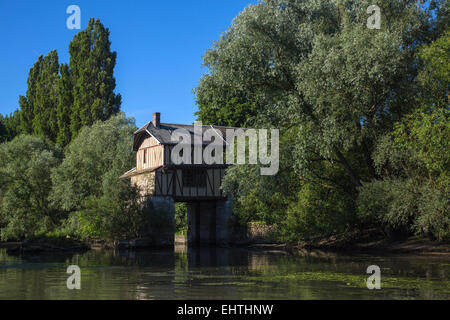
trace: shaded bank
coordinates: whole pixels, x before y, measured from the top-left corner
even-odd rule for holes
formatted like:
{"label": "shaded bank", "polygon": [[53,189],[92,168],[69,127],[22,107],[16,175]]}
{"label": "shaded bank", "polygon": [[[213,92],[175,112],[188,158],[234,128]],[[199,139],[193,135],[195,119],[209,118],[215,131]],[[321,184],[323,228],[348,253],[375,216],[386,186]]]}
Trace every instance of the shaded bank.
{"label": "shaded bank", "polygon": [[433,254],[446,255],[450,256],[450,243],[440,242],[418,237],[411,237],[400,239],[392,239],[388,238],[382,233],[375,230],[368,230],[363,232],[356,232],[344,235],[334,236],[327,238],[316,239],[311,241],[302,241],[296,244],[288,246],[297,249],[318,249],[334,251],[358,253],[358,252],[400,254],[406,254],[410,253],[419,254]]}

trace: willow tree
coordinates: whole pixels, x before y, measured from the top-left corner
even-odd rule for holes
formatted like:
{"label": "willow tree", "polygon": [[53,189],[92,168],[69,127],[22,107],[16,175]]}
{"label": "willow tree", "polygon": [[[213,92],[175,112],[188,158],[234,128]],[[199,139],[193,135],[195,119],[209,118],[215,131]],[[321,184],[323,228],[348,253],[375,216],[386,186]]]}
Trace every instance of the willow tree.
{"label": "willow tree", "polygon": [[[200,104],[200,114],[214,115],[214,110],[207,109],[216,106],[208,101],[219,101],[230,92],[239,93],[239,103],[257,101],[256,120],[257,125],[278,127],[289,144],[285,152],[293,155],[284,166],[297,174],[298,179],[356,199],[360,186],[365,182],[381,178],[374,168],[372,153],[380,137],[391,131],[395,122],[408,112],[418,97],[416,52],[420,46],[433,40],[437,35],[448,1],[428,1],[427,5],[411,0],[378,1],[316,0],[297,1],[291,0],[267,0],[248,7],[236,17],[230,27],[204,56],[204,64],[209,70],[196,89]],[[379,5],[381,14],[381,29],[370,29],[366,26],[369,15],[366,9],[372,5]],[[239,190],[235,184],[242,186],[253,179],[240,179],[244,174],[235,174],[230,190]],[[259,178],[259,181],[272,181],[269,188],[272,193],[280,188],[275,177]],[[236,107],[237,112],[248,112]]]}
{"label": "willow tree", "polygon": [[[249,96],[256,94],[260,96],[261,120],[266,123],[285,128],[295,125],[300,128],[296,151],[299,157],[296,166],[301,174],[312,178],[310,162],[313,158],[332,163],[344,170],[353,187],[359,187],[362,180],[376,178],[370,158],[372,146],[377,135],[392,127],[392,122],[401,117],[414,97],[414,83],[410,80],[416,76],[413,60],[416,47],[427,40],[427,30],[431,33],[430,12],[416,7],[416,1],[358,1],[321,1],[265,1],[249,7],[240,14],[229,29],[204,56],[204,62],[211,72],[206,76],[209,83],[213,82],[215,88],[200,86],[197,91],[209,89],[210,95],[220,94],[222,89],[231,85],[242,92],[249,92]],[[366,28],[368,16],[366,9],[372,4],[379,4],[382,15],[382,26],[380,30]]]}
{"label": "willow tree", "polygon": [[18,240],[51,231],[58,227],[62,218],[59,210],[52,207],[48,199],[52,186],[50,175],[51,170],[60,163],[61,155],[59,150],[48,146],[42,139],[28,135],[19,135],[9,142],[0,144],[0,219],[1,223],[0,230],[0,237],[1,241]]}

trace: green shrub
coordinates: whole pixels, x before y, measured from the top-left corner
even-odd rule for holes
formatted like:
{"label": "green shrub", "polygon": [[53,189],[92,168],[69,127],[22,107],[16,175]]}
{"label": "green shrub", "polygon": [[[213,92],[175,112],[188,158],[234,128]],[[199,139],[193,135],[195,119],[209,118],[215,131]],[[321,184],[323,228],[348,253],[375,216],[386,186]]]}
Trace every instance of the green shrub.
{"label": "green shrub", "polygon": [[422,235],[426,235],[432,239],[436,239],[440,241],[446,241],[450,240],[450,199],[448,193],[447,193],[441,189],[435,188],[430,184],[427,184],[422,187],[421,197],[418,203],[418,216],[415,222],[414,227],[415,232]]}
{"label": "green shrub", "polygon": [[450,233],[450,210],[448,194],[428,183],[420,183],[412,179],[391,179],[393,180],[372,181],[374,182],[364,184],[360,189],[358,200],[358,213],[361,219],[367,224],[381,228],[391,237],[395,237],[414,233],[421,236],[427,236],[433,239],[437,239],[441,241],[449,239]]}
{"label": "green shrub", "polygon": [[182,233],[186,234],[188,228],[187,223],[187,207],[186,203],[175,203],[175,231],[178,235],[178,233]]}
{"label": "green shrub", "polygon": [[54,230],[64,218],[57,209],[53,208],[48,200],[48,196],[52,187],[50,173],[60,162],[60,152],[56,149],[49,146],[39,138],[25,135],[21,135],[9,142],[0,144],[0,223],[2,240],[17,240]]}
{"label": "green shrub", "polygon": [[282,233],[281,237],[288,241],[308,240],[317,237],[325,237],[345,232],[355,225],[356,219],[355,210],[352,200],[347,196],[336,190],[331,190],[316,185],[305,183],[298,193],[297,201],[291,203],[287,211],[287,217],[283,226],[280,230]]}
{"label": "green shrub", "polygon": [[414,191],[413,181],[400,179],[374,181],[370,183],[365,183],[362,188],[361,186],[357,202],[359,215],[364,222],[370,225],[381,227],[389,236],[395,237],[413,232],[413,223],[417,215],[418,197],[418,193]]}
{"label": "green shrub", "polygon": [[99,197],[92,196],[85,200],[83,204],[83,209],[77,212],[79,227],[78,234],[83,238],[97,238],[111,240],[117,240],[135,238],[141,236],[146,230],[148,214],[141,204],[138,190],[127,182],[116,180],[115,187],[110,189],[113,190]]}

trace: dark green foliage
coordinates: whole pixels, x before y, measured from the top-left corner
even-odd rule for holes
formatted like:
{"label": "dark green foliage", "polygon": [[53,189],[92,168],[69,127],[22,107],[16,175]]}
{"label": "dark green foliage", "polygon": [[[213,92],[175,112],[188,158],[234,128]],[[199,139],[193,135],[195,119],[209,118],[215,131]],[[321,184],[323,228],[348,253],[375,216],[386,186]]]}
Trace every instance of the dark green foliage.
{"label": "dark green foliage", "polygon": [[[113,73],[116,61],[116,53],[110,51],[109,31],[97,20],[91,19],[87,28],[76,35],[70,44],[70,64],[59,65],[57,51],[52,51],[46,56],[40,56],[29,72],[26,96],[19,96],[20,112],[17,117],[21,119],[15,125],[14,129],[8,135],[21,133],[37,135],[65,147],[83,126],[91,125],[98,120],[106,120],[120,111],[121,96],[114,93],[115,85],[115,79]],[[5,135],[1,132],[0,139]]]}
{"label": "dark green foliage", "polygon": [[60,77],[58,81],[58,85],[57,89],[58,93],[57,119],[58,125],[58,132],[56,142],[60,145],[64,146],[68,145],[71,140],[71,132],[70,125],[72,116],[73,96],[73,86],[71,74],[69,68],[67,64],[62,64],[60,67]]}
{"label": "dark green foliage", "polygon": [[7,132],[5,122],[6,122],[2,115],[0,113],[0,142],[5,142],[3,141],[7,140]]}
{"label": "dark green foliage", "polygon": [[201,83],[198,87],[196,92],[198,108],[197,115],[199,120],[206,124],[210,124],[234,127],[251,127],[254,123],[256,119],[258,110],[261,110],[261,107],[257,105],[257,101],[256,97],[249,98],[243,93],[228,87],[221,88],[214,82],[215,78],[211,76],[206,76],[201,79]]}
{"label": "dark green foliage", "polygon": [[286,220],[280,222],[280,235],[283,240],[294,242],[303,239],[309,240],[319,237],[326,237],[347,232],[354,228],[356,217],[356,209],[352,198],[336,189],[331,189],[312,183],[303,184],[296,197],[289,205],[287,212]]}
{"label": "dark green foliage", "polygon": [[420,49],[418,56],[422,58],[420,71],[417,80],[423,95],[417,101],[418,107],[413,109],[409,114],[405,114],[401,120],[395,123],[393,133],[379,138],[373,156],[376,168],[384,180],[367,183],[361,188],[358,200],[360,215],[374,225],[381,224],[393,234],[402,233],[425,235],[438,240],[450,240],[450,200],[448,196],[450,189],[450,177],[449,173],[450,163],[450,115],[448,105],[449,64],[448,55],[442,53],[442,48],[449,49],[449,36],[448,32],[431,44]]}
{"label": "dark green foliage", "polygon": [[11,141],[15,136],[19,134],[20,130],[20,117],[19,110],[17,110],[12,114],[4,116],[0,114],[0,143],[2,142]]}
{"label": "dark green foliage", "polygon": [[58,129],[56,115],[56,111],[58,102],[57,83],[59,76],[59,65],[57,51],[52,51],[46,56],[40,56],[38,60],[30,70],[27,83],[28,87],[26,97],[20,96],[19,101],[21,109],[20,115],[21,119],[20,123],[21,131],[26,134],[34,134],[40,137],[55,141]]}
{"label": "dark green foliage", "polygon": [[27,92],[27,98],[33,109],[33,117],[32,121],[33,133],[39,137],[46,138],[54,142],[58,131],[58,127],[56,113],[58,102],[57,84],[59,76],[59,63],[56,51],[52,51],[45,57],[40,56],[34,67],[37,71],[36,78],[36,82],[32,84],[33,88],[33,96],[29,96]]}
{"label": "dark green foliage", "polygon": [[414,233],[442,241],[450,239],[450,201],[447,194],[442,190],[438,189],[430,183],[420,183],[419,185],[415,179],[386,179],[381,181],[376,181],[366,184],[361,188],[358,201],[358,207],[362,220],[372,226],[381,227],[386,232],[389,237],[405,236]]}
{"label": "dark green foliage", "polygon": [[186,234],[187,232],[187,207],[186,203],[175,203],[175,218],[174,216],[175,222],[175,232],[178,233],[182,233]]}
{"label": "dark green foliage", "polygon": [[99,19],[95,20],[91,18],[86,29],[78,33],[71,42],[69,47],[70,59],[70,71],[72,76],[73,90],[73,101],[71,123],[72,136],[76,136],[81,127],[88,125],[92,125],[96,120],[105,120],[120,111],[121,100],[121,96],[114,93],[115,85],[115,80],[113,73],[116,62],[116,52],[111,52],[110,47],[109,34],[109,30],[103,26]]}

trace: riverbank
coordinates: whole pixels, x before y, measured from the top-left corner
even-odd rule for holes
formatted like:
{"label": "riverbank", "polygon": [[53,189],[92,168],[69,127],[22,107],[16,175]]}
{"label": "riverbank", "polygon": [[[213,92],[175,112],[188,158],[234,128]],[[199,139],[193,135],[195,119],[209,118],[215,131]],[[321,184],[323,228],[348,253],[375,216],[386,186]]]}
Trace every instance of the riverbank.
{"label": "riverbank", "polygon": [[442,243],[424,238],[415,237],[411,237],[403,239],[393,240],[388,238],[383,234],[375,230],[368,230],[363,232],[356,232],[348,234],[321,239],[317,239],[308,242],[304,241],[296,244],[286,246],[294,249],[303,250],[317,249],[331,251],[335,251],[357,253],[375,253],[398,254],[419,254],[450,255],[450,243]]}
{"label": "riverbank", "polygon": [[89,244],[76,240],[70,238],[50,237],[42,237],[18,242],[0,242],[0,248],[5,248],[8,253],[23,253],[36,254],[48,252],[71,252],[86,251],[91,249],[91,246]]}
{"label": "riverbank", "polygon": [[[269,251],[306,251],[317,250],[347,253],[404,254],[437,255],[441,255],[450,256],[450,243],[441,243],[427,239],[415,237],[411,237],[406,239],[394,240],[389,239],[383,234],[375,230],[367,230],[363,232],[355,232],[327,238],[320,238],[308,241],[300,241],[297,243],[272,243],[266,240],[261,241],[239,242],[230,245],[230,247],[238,247]],[[83,242],[69,238],[61,238],[41,238],[20,242],[0,242],[0,248],[6,248],[9,253],[25,253],[38,254],[42,252],[69,252],[84,251],[92,249],[105,248],[139,249],[154,248],[144,239],[137,239],[130,241],[122,241],[114,243],[96,240],[98,241]],[[187,245],[185,237],[183,242],[179,239],[175,243],[179,245]]]}

